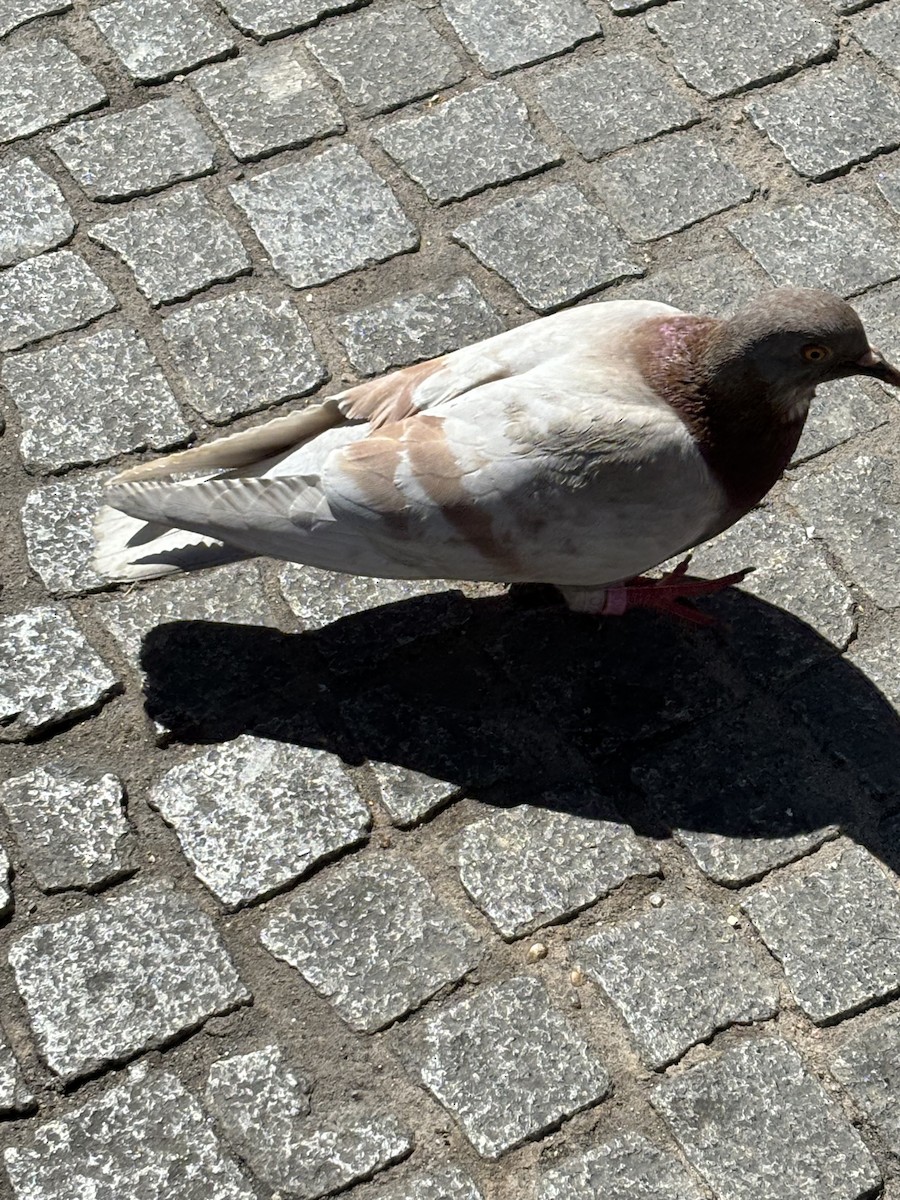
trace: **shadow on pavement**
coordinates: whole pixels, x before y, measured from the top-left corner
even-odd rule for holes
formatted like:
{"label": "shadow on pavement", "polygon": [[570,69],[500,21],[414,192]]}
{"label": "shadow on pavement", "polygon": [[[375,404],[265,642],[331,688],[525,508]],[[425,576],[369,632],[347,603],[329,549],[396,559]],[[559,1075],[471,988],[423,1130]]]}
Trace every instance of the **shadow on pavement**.
{"label": "shadow on pavement", "polygon": [[[601,623],[569,613],[552,599],[552,589],[522,588],[505,597],[470,601],[453,590],[364,611],[310,633],[288,634],[269,628],[186,620],[157,626],[145,639],[142,656],[148,714],[183,742],[225,742],[243,733],[333,751],[352,764],[372,758],[449,781],[489,804],[547,804],[584,815],[617,816],[653,837],[699,833],[772,842],[835,825],[899,871],[900,720],[874,685],[809,626],[746,593],[732,591],[706,604],[723,622],[712,632],[640,612]],[[743,866],[721,882],[744,882],[756,873],[743,847]]]}

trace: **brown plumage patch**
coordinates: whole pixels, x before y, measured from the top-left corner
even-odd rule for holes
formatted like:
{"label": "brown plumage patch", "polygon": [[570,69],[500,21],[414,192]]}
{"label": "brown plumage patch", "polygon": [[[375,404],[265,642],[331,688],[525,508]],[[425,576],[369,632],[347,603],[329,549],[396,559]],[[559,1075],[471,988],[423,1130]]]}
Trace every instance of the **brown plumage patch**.
{"label": "brown plumage patch", "polygon": [[413,395],[422,382],[441,369],[445,361],[442,356],[419,364],[415,364],[385,376],[349,388],[340,404],[341,412],[350,420],[367,420],[374,430],[405,419],[418,412]]}

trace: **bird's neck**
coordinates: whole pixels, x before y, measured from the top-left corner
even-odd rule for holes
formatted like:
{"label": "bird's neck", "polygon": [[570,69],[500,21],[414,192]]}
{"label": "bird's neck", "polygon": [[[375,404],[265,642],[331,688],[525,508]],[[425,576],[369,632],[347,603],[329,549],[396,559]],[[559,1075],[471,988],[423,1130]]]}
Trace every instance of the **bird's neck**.
{"label": "bird's neck", "polygon": [[788,465],[801,435],[813,392],[781,388],[777,379],[764,379],[755,371],[747,356],[732,352],[725,334],[725,323],[711,318],[680,315],[650,319],[638,336],[638,364],[648,383],[678,414],[692,434],[706,462],[724,488],[734,511],[747,512],[769,491]]}

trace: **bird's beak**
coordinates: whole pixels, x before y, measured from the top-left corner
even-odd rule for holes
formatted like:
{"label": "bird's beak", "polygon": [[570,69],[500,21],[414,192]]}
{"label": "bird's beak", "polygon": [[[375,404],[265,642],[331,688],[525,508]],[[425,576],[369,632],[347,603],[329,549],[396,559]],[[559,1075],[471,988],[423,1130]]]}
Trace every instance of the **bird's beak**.
{"label": "bird's beak", "polygon": [[855,364],[859,373],[864,374],[896,387],[900,387],[900,370],[889,364],[879,352],[870,348]]}

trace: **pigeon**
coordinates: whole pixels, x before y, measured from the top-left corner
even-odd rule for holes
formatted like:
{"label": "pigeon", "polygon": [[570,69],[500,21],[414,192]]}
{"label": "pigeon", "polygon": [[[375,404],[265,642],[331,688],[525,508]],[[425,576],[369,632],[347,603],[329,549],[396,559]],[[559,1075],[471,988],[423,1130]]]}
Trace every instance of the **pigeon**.
{"label": "pigeon", "polygon": [[836,295],[812,289],[778,288],[762,294],[728,320],[687,313],[660,302],[633,300],[597,302],[551,314],[452,352],[356,385],[315,404],[214,441],[129,468],[113,479],[96,523],[96,569],[109,580],[135,580],[263,555],[342,573],[398,579],[436,579],[553,584],[573,611],[612,616],[636,607],[653,608],[703,622],[690,600],[738,583],[746,571],[715,580],[691,580],[682,565],[660,580],[643,573],[715,536],[753,509],[774,485],[793,456],[817,385],[856,374],[900,387],[900,372],[871,347],[856,311]]}

